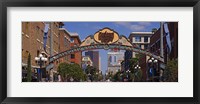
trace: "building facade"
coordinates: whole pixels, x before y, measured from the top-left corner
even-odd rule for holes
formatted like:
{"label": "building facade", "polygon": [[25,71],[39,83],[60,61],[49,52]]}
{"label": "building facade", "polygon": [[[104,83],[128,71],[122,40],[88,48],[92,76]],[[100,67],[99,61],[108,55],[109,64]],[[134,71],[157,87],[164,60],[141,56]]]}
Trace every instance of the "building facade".
{"label": "building facade", "polygon": [[[49,47],[48,45],[46,50],[50,57],[51,56],[52,56],[59,53],[59,48],[60,44],[59,40],[60,42],[59,35],[60,35],[59,31],[60,33],[59,29],[61,25],[62,27],[63,23],[59,22],[51,22],[50,21],[49,26],[48,36],[47,41],[48,39],[47,44],[49,44]],[[58,59],[54,61],[54,65],[53,70],[56,71],[57,71],[57,68],[59,64],[59,59]]]}
{"label": "building facade", "polygon": [[[76,63],[80,65],[81,67],[82,57],[82,52],[80,51],[81,52],[76,52],[71,54],[70,57],[70,62],[71,64]],[[81,43],[81,41],[78,34],[76,33],[69,33],[71,34],[70,43],[71,41],[70,45],[72,49],[73,48],[78,47]]]}
{"label": "building facade", "polygon": [[[35,57],[38,57],[40,53],[45,52],[44,51],[43,44],[44,44],[43,40],[45,24],[44,22],[22,22],[22,78],[25,78],[27,75],[27,68],[28,56],[30,53],[31,57],[31,63],[32,77],[35,76],[39,77],[41,80],[41,76],[39,72],[43,73],[42,76],[42,77],[46,77],[45,76],[46,71],[44,66],[48,65],[45,62],[41,69],[40,67],[36,61],[35,62]],[[44,54],[42,55],[47,58],[48,57],[47,54],[42,53]]]}
{"label": "building facade", "polygon": [[[132,44],[137,48],[143,49],[144,50],[148,50],[149,45],[150,41],[150,37],[155,33],[152,32],[132,32],[129,36],[129,38]],[[135,58],[137,53],[133,52],[132,56],[133,54],[133,58]]]}
{"label": "building facade", "polygon": [[[52,55],[58,54],[59,52],[60,43],[59,36],[60,35],[59,28],[64,25],[63,24],[62,22],[22,22],[22,70],[26,70],[28,58],[28,54],[32,55],[31,56],[31,61],[32,71],[33,73],[42,74],[42,77],[45,78],[46,76],[46,71],[50,71],[48,70],[46,70],[46,65],[47,66],[49,62],[48,61],[40,68],[39,64],[35,61],[35,57],[38,57],[40,53],[41,54],[46,58],[50,57]],[[59,64],[59,60],[55,60],[57,61],[54,61],[54,68],[52,68],[56,71]]]}
{"label": "building facade", "polygon": [[[129,39],[135,48],[138,48],[144,50],[149,51],[148,46],[149,48],[150,41],[150,37],[155,33],[153,32],[133,32],[129,35]],[[143,79],[146,79],[146,57],[149,57],[143,54],[139,54],[135,52],[129,51],[127,50],[125,53],[124,65],[124,69],[126,70],[130,69],[131,65],[130,67],[130,61],[128,61],[132,58],[137,58],[139,59],[139,63],[138,63],[141,68],[141,69],[143,73]]]}
{"label": "building facade", "polygon": [[100,63],[99,60],[99,51],[87,51],[86,53],[85,51],[85,56],[89,56],[91,59],[93,63],[93,66],[99,70],[100,65],[98,64]]}
{"label": "building facade", "polygon": [[41,22],[22,22],[22,63],[27,64],[28,58],[28,54],[32,55],[31,56],[31,65],[34,67],[38,66],[35,61],[35,57],[39,56],[39,55],[43,50],[44,52],[43,45],[43,41],[44,31],[45,23]]}
{"label": "building facade", "polygon": [[[71,48],[70,45],[70,39],[71,37],[69,32],[64,28],[59,28],[59,44],[60,42],[59,48],[59,52],[63,52],[70,49]],[[70,55],[66,55],[68,56],[65,56],[59,59],[60,64],[61,63],[64,62],[68,63],[72,62],[70,60]]]}
{"label": "building facade", "polygon": [[[168,60],[174,59],[178,59],[178,22],[166,22],[168,23],[164,23],[163,30],[163,54],[164,62],[158,62],[158,65],[157,66],[158,70],[162,70],[164,71]],[[149,49],[151,53],[155,53],[153,54],[161,56],[160,49],[161,51],[160,39],[162,38],[160,37],[161,31],[159,28],[158,31],[156,31],[154,35],[151,36]],[[166,33],[168,32],[164,30],[168,30],[169,33]],[[169,34],[169,38],[168,36]]]}
{"label": "building facade", "polygon": [[178,59],[178,22],[169,22],[167,26],[168,26],[170,37],[171,46],[171,50],[169,53],[168,51],[169,55],[169,59]]}
{"label": "building facade", "polygon": [[[167,60],[172,59],[177,59],[178,57],[178,22],[167,22],[169,23],[165,23],[167,27],[163,27],[163,34],[164,32],[163,39],[163,45],[164,57],[164,61],[166,64]],[[154,35],[152,35],[150,40],[151,40],[149,49],[151,50],[149,51],[157,55],[160,55],[160,29],[157,30],[159,31],[156,31]],[[169,41],[170,43],[167,42],[167,35],[164,28],[168,28],[170,37]],[[172,44],[170,45],[171,47],[171,49],[170,49],[168,44]]]}
{"label": "building facade", "polygon": [[113,75],[114,74],[119,71],[121,71],[121,63],[124,59],[124,52],[120,52],[119,50],[117,51],[112,51],[111,49],[111,51],[107,53],[108,59],[108,67],[107,72],[109,73],[110,71]]}

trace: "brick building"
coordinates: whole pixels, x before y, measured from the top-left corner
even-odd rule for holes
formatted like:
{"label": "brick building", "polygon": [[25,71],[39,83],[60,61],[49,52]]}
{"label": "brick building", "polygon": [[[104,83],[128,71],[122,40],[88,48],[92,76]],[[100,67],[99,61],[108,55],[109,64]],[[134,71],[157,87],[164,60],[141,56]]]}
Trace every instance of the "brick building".
{"label": "brick building", "polygon": [[[169,52],[169,48],[167,48],[166,34],[163,35],[163,43],[164,55],[164,59],[166,63],[168,58],[170,59],[174,59],[178,58],[178,22],[168,22],[167,24],[169,31],[170,36],[171,48],[172,48],[170,54]],[[150,46],[150,52],[151,52],[157,55],[160,55],[160,29],[151,37]],[[163,33],[165,33],[165,29],[163,29]]]}
{"label": "brick building", "polygon": [[[70,33],[71,35],[71,40],[70,38],[71,43],[70,44],[71,48],[78,47],[81,43],[81,41],[78,34],[76,33]],[[76,63],[80,65],[81,67],[82,56],[82,52],[76,52],[72,54],[71,54],[70,58],[71,58],[70,62],[72,63]]]}
{"label": "brick building", "polygon": [[[162,62],[158,62],[158,66],[157,64],[159,71],[160,69],[164,70],[165,68],[165,66],[167,62],[167,60],[172,59],[178,59],[178,22],[168,22],[166,23],[165,23],[169,30],[170,38],[170,43],[168,44],[171,44],[171,52],[169,52],[169,47],[167,43],[167,38],[166,33],[164,27],[163,28],[163,52],[164,63]],[[160,35],[161,33],[159,28],[158,31],[156,31],[154,35],[151,36],[149,48],[151,53],[155,53],[153,54],[160,56],[160,47],[161,49],[160,43],[160,39],[161,39]]]}
{"label": "brick building", "polygon": [[41,22],[22,22],[22,65],[23,63],[25,67],[26,66],[28,58],[28,54],[30,53],[31,57],[31,65],[36,68],[38,66],[35,61],[36,60],[34,60],[36,56],[39,56],[40,52],[44,51],[43,46],[43,41],[44,31],[45,23]]}
{"label": "brick building", "polygon": [[[70,39],[71,37],[69,32],[64,28],[59,28],[60,33],[59,34],[59,42],[60,44],[59,48],[59,52],[62,52],[70,49],[71,48],[70,45]],[[71,62],[70,59],[70,55],[67,55],[67,56],[60,58],[59,61],[60,63],[65,62],[70,63]]]}
{"label": "brick building", "polygon": [[[50,54],[54,55],[58,53],[59,53],[59,44],[60,46],[59,39],[59,29],[60,25],[64,25],[60,22],[52,22],[48,23],[42,22],[22,22],[22,68],[23,72],[25,72],[27,67],[28,54],[32,55],[31,56],[31,60],[32,72],[38,73],[38,71],[42,72],[43,77],[45,77],[46,73],[45,66],[49,63],[44,63],[43,68],[40,70],[39,71],[40,68],[38,64],[36,63],[35,58],[36,57],[38,57],[40,53],[41,54],[45,57],[47,58],[51,55]],[[44,32],[46,25],[47,27],[47,31],[48,31],[47,35],[46,44],[46,49],[44,49]],[[54,63],[54,70],[57,70],[57,65],[58,67],[59,62],[57,59]],[[52,50],[49,48],[52,47]]]}
{"label": "brick building", "polygon": [[169,53],[169,58],[172,59],[177,59],[178,57],[178,22],[169,22],[168,25],[170,37],[172,49],[170,55]]}
{"label": "brick building", "polygon": [[[62,22],[50,22],[49,25],[49,29],[48,33],[47,44],[48,46],[49,44],[49,48],[47,45],[47,53],[48,53],[50,57],[52,54],[52,56],[59,53],[59,47],[60,43],[59,40],[60,42],[59,35],[60,35],[59,31],[60,33],[59,28],[64,25],[63,24]],[[57,68],[59,64],[59,59],[54,61],[54,66],[53,70],[56,71],[57,71]],[[53,48],[50,48],[51,47]]]}

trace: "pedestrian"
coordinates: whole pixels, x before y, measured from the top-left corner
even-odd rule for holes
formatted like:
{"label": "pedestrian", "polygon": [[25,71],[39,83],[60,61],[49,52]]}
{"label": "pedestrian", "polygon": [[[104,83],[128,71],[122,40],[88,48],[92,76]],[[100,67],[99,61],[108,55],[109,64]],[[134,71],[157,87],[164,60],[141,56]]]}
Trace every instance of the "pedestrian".
{"label": "pedestrian", "polygon": [[58,74],[58,82],[61,82],[61,76],[62,75]]}

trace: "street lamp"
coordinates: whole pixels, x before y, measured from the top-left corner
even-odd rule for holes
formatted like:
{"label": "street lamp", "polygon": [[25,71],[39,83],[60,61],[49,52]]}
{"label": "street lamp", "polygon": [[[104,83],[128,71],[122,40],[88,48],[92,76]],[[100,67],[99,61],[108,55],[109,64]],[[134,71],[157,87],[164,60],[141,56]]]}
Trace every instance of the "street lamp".
{"label": "street lamp", "polygon": [[[156,65],[157,66],[158,60],[153,58],[153,57],[149,59],[148,62],[151,66],[153,68],[150,70],[152,73],[152,81],[154,81],[154,78],[155,74],[154,76],[155,72],[154,65],[155,63]],[[158,68],[156,66],[156,70],[158,70]]]}
{"label": "street lamp", "polygon": [[125,72],[129,73],[132,71],[128,70]]}
{"label": "street lamp", "polygon": [[[141,69],[142,68],[138,65],[137,64],[134,68],[135,70],[134,71],[134,75],[140,80],[138,76],[138,72],[140,68]],[[135,80],[135,79],[134,78],[134,80]]]}
{"label": "street lamp", "polygon": [[135,70],[140,69],[142,68],[138,65],[135,65],[137,66],[133,68],[137,69]]}
{"label": "street lamp", "polygon": [[128,69],[128,70],[126,71],[127,75],[128,82],[130,78],[129,79],[130,76],[128,75],[132,72]]}
{"label": "street lamp", "polygon": [[[37,63],[40,67],[40,71],[42,68],[42,66],[45,61],[46,63],[48,59],[46,58],[41,54],[39,54],[39,57],[35,57],[36,64]],[[40,82],[42,78],[42,73],[41,71],[41,75]],[[39,82],[39,73],[38,75],[38,78],[37,78]]]}

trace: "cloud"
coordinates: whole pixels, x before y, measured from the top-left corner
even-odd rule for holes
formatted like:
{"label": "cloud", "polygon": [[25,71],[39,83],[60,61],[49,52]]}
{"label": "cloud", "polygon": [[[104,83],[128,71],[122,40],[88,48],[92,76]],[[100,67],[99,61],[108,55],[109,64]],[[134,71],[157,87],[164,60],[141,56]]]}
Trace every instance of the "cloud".
{"label": "cloud", "polygon": [[145,29],[145,26],[141,25],[131,25],[130,28],[132,31],[140,31]]}
{"label": "cloud", "polygon": [[115,22],[115,24],[118,28],[120,26],[124,26],[124,27],[133,31],[144,31],[146,27],[150,26],[152,24],[149,22],[140,22],[136,23],[124,22]]}

